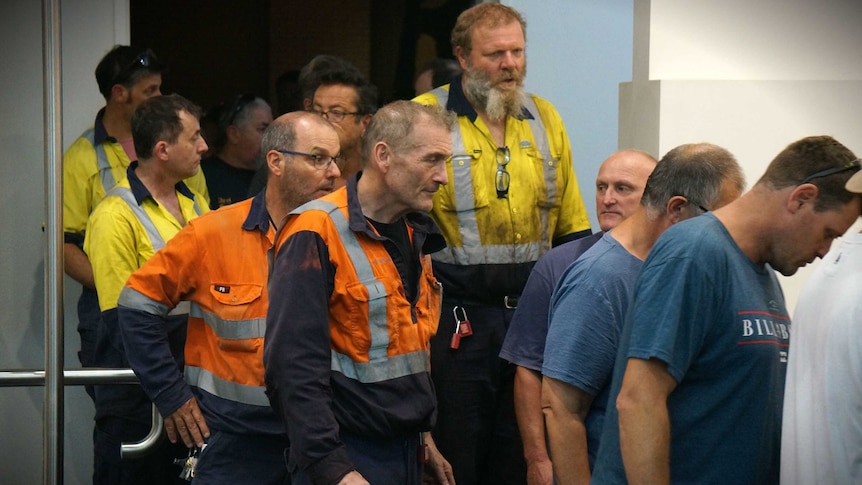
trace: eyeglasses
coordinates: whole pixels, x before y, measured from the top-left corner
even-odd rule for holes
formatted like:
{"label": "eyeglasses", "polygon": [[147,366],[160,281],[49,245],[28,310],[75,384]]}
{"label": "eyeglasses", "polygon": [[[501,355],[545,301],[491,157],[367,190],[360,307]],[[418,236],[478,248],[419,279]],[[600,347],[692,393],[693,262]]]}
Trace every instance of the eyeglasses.
{"label": "eyeglasses", "polygon": [[511,156],[509,148],[506,146],[497,148],[495,155],[496,156],[497,168],[495,180],[497,196],[499,198],[507,198],[510,182],[510,174],[505,168],[510,161]]}
{"label": "eyeglasses", "polygon": [[129,81],[137,70],[144,68],[150,69],[156,71],[160,71],[162,66],[157,59],[154,53],[151,49],[146,49],[146,50],[137,55],[131,62],[120,70],[114,78],[113,84],[123,84]]}
{"label": "eyeglasses", "polygon": [[703,211],[705,213],[710,212],[709,210],[702,205],[693,203],[691,199],[691,198],[688,197],[684,195],[675,195],[675,197],[681,197],[685,198],[688,204],[692,206],[696,207]]}
{"label": "eyeglasses", "polygon": [[226,112],[228,116],[224,125],[225,130],[229,126],[233,124],[237,116],[251,103],[258,97],[253,93],[245,93],[236,97]]}
{"label": "eyeglasses", "polygon": [[860,163],[862,159],[857,159],[838,167],[834,167],[816,172],[804,178],[798,185],[802,185],[811,182],[813,179],[820,178],[850,170],[856,170],[860,169]]}
{"label": "eyeglasses", "polygon": [[345,116],[350,115],[356,116],[363,114],[359,112],[346,112],[338,110],[323,111],[315,110],[311,110],[315,113],[323,117],[329,121],[334,122],[341,122]]}
{"label": "eyeglasses", "polygon": [[317,154],[313,154],[288,150],[275,150],[283,154],[287,154],[306,157],[312,161],[312,166],[318,170],[326,170],[330,168],[333,163],[340,169],[341,158],[333,156],[325,156]]}

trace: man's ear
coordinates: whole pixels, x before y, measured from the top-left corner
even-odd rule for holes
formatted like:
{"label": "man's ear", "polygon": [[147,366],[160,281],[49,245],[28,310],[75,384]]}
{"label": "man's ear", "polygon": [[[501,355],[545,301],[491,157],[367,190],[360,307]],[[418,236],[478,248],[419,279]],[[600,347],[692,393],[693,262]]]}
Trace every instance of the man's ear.
{"label": "man's ear", "polygon": [[225,129],[226,140],[231,143],[236,143],[240,136],[239,129],[235,125],[231,124]]}
{"label": "man's ear", "polygon": [[689,204],[689,202],[684,196],[673,196],[668,202],[666,206],[666,215],[672,224],[682,221],[686,218],[684,212]]}
{"label": "man's ear", "polygon": [[788,196],[787,201],[787,210],[793,214],[807,204],[814,204],[819,194],[819,190],[817,186],[811,183],[807,183],[795,187]]}
{"label": "man's ear", "polygon": [[360,120],[360,124],[362,125],[361,131],[361,135],[364,135],[368,125],[372,119],[372,115],[368,114],[362,116]]}
{"label": "man's ear", "polygon": [[271,150],[265,154],[265,160],[269,171],[275,176],[281,177],[283,175],[285,167],[284,168],[285,158],[281,156],[276,150]]}
{"label": "man's ear", "polygon": [[392,150],[386,143],[381,141],[375,145],[372,151],[373,154],[371,162],[376,164],[382,173],[386,173],[390,167],[392,156]]}
{"label": "man's ear", "polygon": [[128,89],[120,84],[114,84],[111,89],[111,99],[116,102],[121,103],[126,103],[129,92]]}
{"label": "man's ear", "polygon": [[168,160],[169,156],[168,152],[169,146],[167,142],[162,140],[157,142],[154,147],[153,151],[153,155],[160,160]]}
{"label": "man's ear", "polygon": [[462,70],[467,70],[467,58],[468,52],[467,52],[459,46],[456,46],[454,52],[457,59]]}

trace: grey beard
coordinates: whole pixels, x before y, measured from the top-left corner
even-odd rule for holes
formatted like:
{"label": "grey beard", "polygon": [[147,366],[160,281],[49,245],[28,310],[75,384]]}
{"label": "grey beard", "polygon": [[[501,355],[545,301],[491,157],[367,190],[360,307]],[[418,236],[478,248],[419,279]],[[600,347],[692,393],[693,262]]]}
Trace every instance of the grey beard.
{"label": "grey beard", "polygon": [[489,81],[478,76],[470,75],[469,71],[464,73],[464,88],[466,97],[478,108],[484,111],[492,121],[503,121],[509,116],[517,117],[521,115],[526,96],[522,86],[511,92],[506,92],[491,87]]}

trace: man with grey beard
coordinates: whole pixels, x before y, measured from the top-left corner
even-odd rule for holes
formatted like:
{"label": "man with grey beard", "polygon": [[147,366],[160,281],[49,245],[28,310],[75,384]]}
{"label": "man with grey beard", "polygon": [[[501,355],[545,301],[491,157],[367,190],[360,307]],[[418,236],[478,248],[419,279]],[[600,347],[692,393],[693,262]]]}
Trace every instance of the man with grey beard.
{"label": "man with grey beard", "polygon": [[461,13],[452,32],[452,45],[464,74],[446,85],[414,98],[417,103],[442,105],[458,115],[457,129],[452,130],[453,156],[447,163],[449,184],[435,193],[432,215],[445,236],[448,247],[432,256],[435,274],[444,285],[443,311],[437,335],[431,341],[431,372],[437,392],[439,414],[433,437],[441,452],[450,460],[458,485],[526,483],[529,477],[540,476],[541,455],[522,446],[514,414],[513,391],[515,367],[498,357],[512,314],[535,261],[553,246],[591,234],[590,225],[573,169],[569,140],[558,112],[548,101],[524,92],[525,60],[525,21],[515,9],[496,3],[481,3]]}

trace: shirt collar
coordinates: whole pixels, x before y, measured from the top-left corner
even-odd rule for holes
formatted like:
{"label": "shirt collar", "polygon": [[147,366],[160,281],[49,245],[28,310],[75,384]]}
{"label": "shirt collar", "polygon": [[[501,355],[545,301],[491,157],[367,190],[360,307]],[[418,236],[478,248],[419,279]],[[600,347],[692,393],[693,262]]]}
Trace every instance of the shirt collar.
{"label": "shirt collar", "polygon": [[[423,254],[429,254],[439,251],[446,247],[445,240],[437,225],[429,215],[418,212],[411,212],[404,217],[406,224],[414,230],[414,234],[421,234],[425,236],[422,246]],[[361,171],[348,180],[346,185],[348,204],[349,228],[354,232],[363,233],[376,240],[383,239],[378,235],[367,221],[362,211],[357,194],[357,182],[362,175]]]}
{"label": "shirt collar", "polygon": [[264,234],[268,233],[270,225],[270,216],[266,208],[265,199],[265,195],[266,189],[264,188],[253,198],[249,212],[247,217],[242,225],[242,229],[249,231],[258,230]]}
{"label": "shirt collar", "polygon": [[[148,198],[152,199],[154,203],[159,204],[152,196],[150,192],[136,174],[135,170],[138,166],[138,161],[133,161],[127,169],[127,176],[130,188],[135,198],[136,202],[140,205]],[[181,194],[191,200],[194,200],[194,195],[184,182],[180,181],[175,185],[175,189]]]}
{"label": "shirt collar", "polygon": [[[473,106],[471,105],[463,91],[462,80],[463,75],[458,75],[450,84],[449,91],[449,95],[446,107],[447,110],[455,112],[459,116],[467,116],[473,123],[479,115]],[[534,115],[525,107],[522,107],[522,111],[520,119],[534,119]]]}
{"label": "shirt collar", "polygon": [[105,113],[106,108],[102,107],[97,114],[94,124],[94,144],[98,145],[102,143],[106,140],[114,142],[117,140],[108,134],[104,125],[103,120]]}

